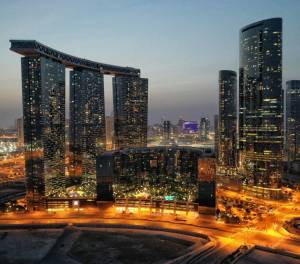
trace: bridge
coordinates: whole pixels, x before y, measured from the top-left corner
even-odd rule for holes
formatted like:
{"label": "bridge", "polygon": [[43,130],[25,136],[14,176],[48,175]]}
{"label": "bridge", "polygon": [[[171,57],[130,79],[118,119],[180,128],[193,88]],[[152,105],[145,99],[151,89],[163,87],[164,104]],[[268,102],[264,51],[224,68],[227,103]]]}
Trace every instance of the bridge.
{"label": "bridge", "polygon": [[136,76],[140,76],[140,69],[129,67],[125,67],[107,64],[93,61],[71,55],[65,53],[49,47],[35,40],[10,40],[11,44],[10,50],[11,50],[24,56],[39,55],[54,59],[55,60],[70,68],[75,68],[77,67],[97,71],[103,74],[113,75]]}

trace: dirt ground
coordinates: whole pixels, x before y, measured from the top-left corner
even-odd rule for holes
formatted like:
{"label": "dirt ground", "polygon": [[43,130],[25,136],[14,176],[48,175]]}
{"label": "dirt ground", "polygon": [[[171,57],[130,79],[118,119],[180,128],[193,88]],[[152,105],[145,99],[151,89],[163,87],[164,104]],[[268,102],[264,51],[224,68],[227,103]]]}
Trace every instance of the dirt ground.
{"label": "dirt ground", "polygon": [[29,264],[38,263],[55,243],[58,237],[62,233],[62,229],[38,230],[0,230],[0,264]]}
{"label": "dirt ground", "polygon": [[191,243],[184,241],[177,241],[161,236],[127,233],[119,233],[97,232],[84,231],[74,244],[69,253],[70,256],[79,262],[87,264],[94,264],[98,263],[105,264],[137,264],[164,263],[166,260],[174,258],[181,255],[183,251],[189,247]]}

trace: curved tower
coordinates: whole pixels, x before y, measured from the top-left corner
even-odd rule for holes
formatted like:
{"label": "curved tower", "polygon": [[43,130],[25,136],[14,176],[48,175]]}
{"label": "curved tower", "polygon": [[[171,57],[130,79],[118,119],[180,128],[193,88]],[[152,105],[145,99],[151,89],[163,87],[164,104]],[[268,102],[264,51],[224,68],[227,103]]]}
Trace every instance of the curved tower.
{"label": "curved tower", "polygon": [[286,82],[286,137],[288,164],[288,168],[290,172],[295,173],[299,173],[300,169],[300,133],[299,135],[300,127],[300,80],[291,80]]}
{"label": "curved tower", "polygon": [[282,18],[272,18],[251,24],[241,29],[240,34],[240,56],[239,79],[239,130],[240,164],[246,174],[244,179],[246,184],[264,187],[279,187],[282,173],[283,143],[283,101],[282,78]]}

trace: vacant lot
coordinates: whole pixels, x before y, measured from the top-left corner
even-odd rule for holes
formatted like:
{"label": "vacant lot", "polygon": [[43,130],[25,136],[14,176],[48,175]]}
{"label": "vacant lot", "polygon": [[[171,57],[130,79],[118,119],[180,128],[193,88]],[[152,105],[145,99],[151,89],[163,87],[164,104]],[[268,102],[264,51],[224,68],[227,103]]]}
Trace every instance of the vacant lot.
{"label": "vacant lot", "polygon": [[53,245],[60,234],[61,234],[62,230],[51,229],[49,230],[0,230],[0,263],[11,264],[27,264],[38,263],[44,256]]}
{"label": "vacant lot", "polygon": [[111,263],[118,264],[134,264],[163,263],[167,260],[181,255],[192,243],[185,241],[179,241],[161,236],[141,234],[127,233],[99,232],[84,231],[74,244],[69,254],[79,262],[87,264],[94,264],[98,263],[105,264]]}

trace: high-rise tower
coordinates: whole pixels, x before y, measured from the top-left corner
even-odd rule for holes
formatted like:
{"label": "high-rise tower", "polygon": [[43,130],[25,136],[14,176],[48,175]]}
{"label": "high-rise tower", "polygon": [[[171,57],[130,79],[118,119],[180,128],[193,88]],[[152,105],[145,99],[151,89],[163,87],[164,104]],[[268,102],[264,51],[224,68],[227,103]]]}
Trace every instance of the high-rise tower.
{"label": "high-rise tower", "polygon": [[288,167],[289,171],[294,172],[300,172],[300,80],[291,80],[286,83],[286,141],[287,147]]}
{"label": "high-rise tower", "polygon": [[105,150],[106,143],[105,130],[104,90],[103,74],[98,72],[85,69],[79,69],[77,68],[70,72],[70,159],[72,170],[72,175],[76,177],[79,180],[88,180],[89,177],[94,177],[94,181],[96,181],[96,155]]}
{"label": "high-rise tower", "polygon": [[236,162],[237,154],[236,156],[237,144],[237,76],[236,72],[227,70],[223,70],[219,72],[219,146],[218,161],[219,165],[225,168],[232,168],[236,166]]}
{"label": "high-rise tower", "polygon": [[148,79],[138,77],[124,76],[117,76],[113,78],[113,95],[114,113],[115,143],[116,149],[120,149],[128,147],[142,147],[147,146],[147,126],[148,104]]}
{"label": "high-rise tower", "polygon": [[[146,144],[147,126],[147,100],[148,84],[146,79],[140,79],[140,70],[134,68],[105,64],[73,56],[51,48],[34,40],[11,40],[11,50],[22,55],[22,79],[23,101],[24,131],[25,165],[25,172],[27,184],[27,199],[29,208],[35,208],[57,205],[65,206],[65,201],[55,198],[74,197],[96,198],[96,157],[98,153],[105,149],[105,122],[104,103],[103,74],[116,75],[116,88],[117,94],[115,102],[121,103],[118,107],[117,115],[122,120],[121,125],[124,138],[126,143]],[[65,67],[71,68],[70,85],[70,145],[71,153],[69,157],[73,168],[72,175],[80,176],[74,181],[67,181],[74,184],[70,189],[66,190],[65,185]]]}
{"label": "high-rise tower", "polygon": [[216,162],[218,163],[219,157],[219,117],[218,115],[214,115],[214,150],[216,158]]}
{"label": "high-rise tower", "polygon": [[65,124],[65,66],[49,58],[37,55],[32,56],[27,56],[22,58],[22,83],[23,105],[24,133],[25,161],[25,171],[27,191],[28,208],[36,208],[43,207],[45,197],[59,197],[64,194],[65,184],[65,132],[64,128]]}
{"label": "high-rise tower", "polygon": [[251,24],[241,29],[240,34],[240,57],[239,80],[239,134],[240,164],[244,170],[246,184],[265,187],[279,187],[282,174],[283,144],[283,101],[282,78],[282,18],[272,18]]}
{"label": "high-rise tower", "polygon": [[204,141],[208,140],[210,127],[210,122],[208,118],[204,118],[204,117],[200,119],[200,128],[199,133],[200,131],[200,140]]}
{"label": "high-rise tower", "polygon": [[164,122],[163,120],[163,138],[165,142],[166,140],[166,142],[170,140],[171,132],[171,122],[169,120],[165,120]]}
{"label": "high-rise tower", "polygon": [[18,145],[19,147],[23,147],[24,143],[24,132],[23,117],[16,119],[16,127],[17,135]]}

